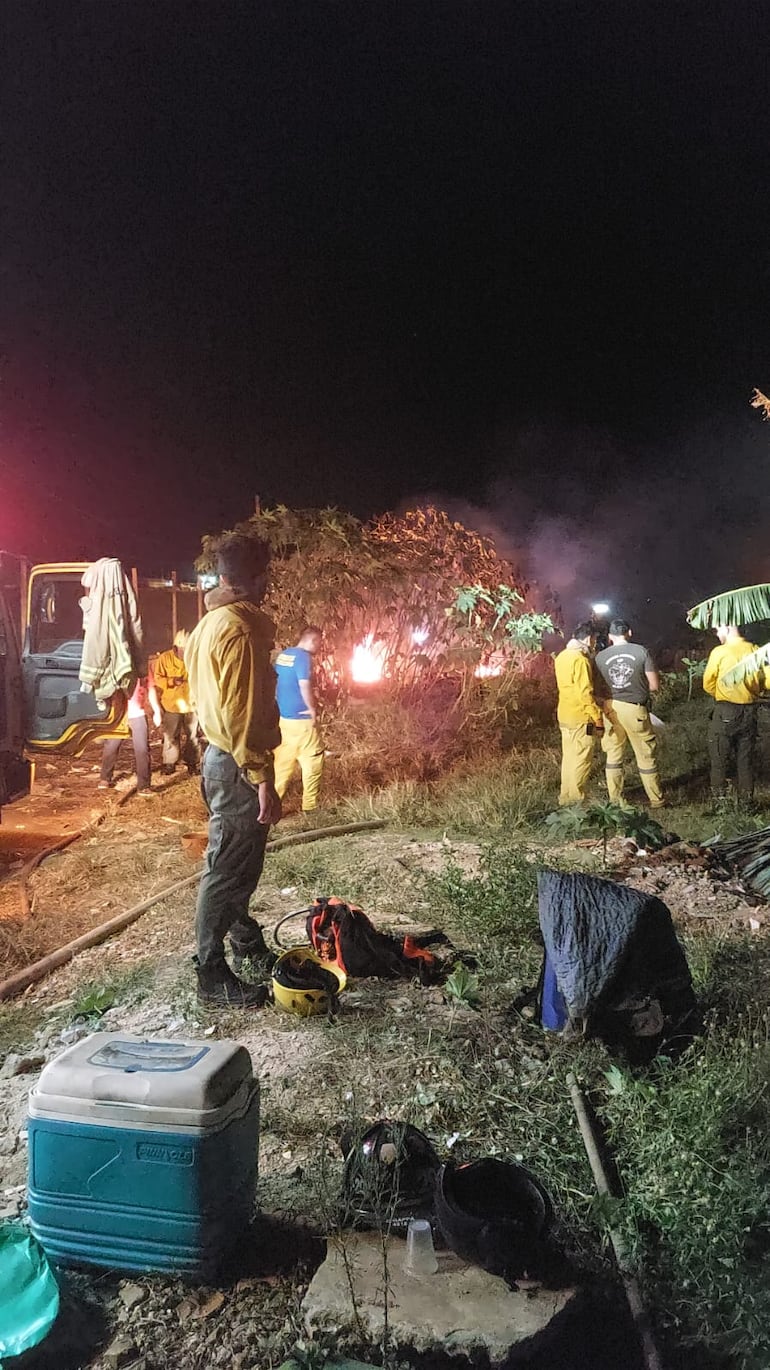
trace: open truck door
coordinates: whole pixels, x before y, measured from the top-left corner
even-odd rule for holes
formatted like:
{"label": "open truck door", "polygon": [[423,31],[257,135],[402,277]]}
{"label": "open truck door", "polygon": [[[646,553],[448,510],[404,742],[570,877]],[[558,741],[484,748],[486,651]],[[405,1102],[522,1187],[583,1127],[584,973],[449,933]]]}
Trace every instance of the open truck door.
{"label": "open truck door", "polygon": [[27,751],[34,754],[55,753],[78,756],[90,741],[100,738],[128,736],[125,695],[118,691],[106,705],[100,705],[91,691],[83,691],[79,677],[83,649],[82,576],[88,568],[88,563],[64,563],[34,566],[28,575],[27,620],[22,656],[24,700],[24,737]]}
{"label": "open truck door", "polygon": [[30,789],[30,764],[23,756],[24,741],[23,726],[24,711],[21,660],[15,622],[9,606],[0,588],[0,812],[5,804],[24,797]]}

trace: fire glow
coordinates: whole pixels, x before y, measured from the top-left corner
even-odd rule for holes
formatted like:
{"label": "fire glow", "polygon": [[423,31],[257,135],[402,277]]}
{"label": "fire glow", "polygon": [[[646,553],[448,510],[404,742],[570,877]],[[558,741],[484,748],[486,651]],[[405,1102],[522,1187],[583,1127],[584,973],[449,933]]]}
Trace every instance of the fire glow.
{"label": "fire glow", "polygon": [[479,679],[486,679],[501,676],[505,666],[505,660],[498,654],[494,654],[486,660],[479,663],[476,667],[474,673],[475,677]]}
{"label": "fire glow", "polygon": [[353,681],[358,684],[375,684],[383,679],[387,654],[385,646],[382,642],[374,642],[372,634],[368,634],[362,643],[358,644],[354,649],[351,661],[351,673]]}

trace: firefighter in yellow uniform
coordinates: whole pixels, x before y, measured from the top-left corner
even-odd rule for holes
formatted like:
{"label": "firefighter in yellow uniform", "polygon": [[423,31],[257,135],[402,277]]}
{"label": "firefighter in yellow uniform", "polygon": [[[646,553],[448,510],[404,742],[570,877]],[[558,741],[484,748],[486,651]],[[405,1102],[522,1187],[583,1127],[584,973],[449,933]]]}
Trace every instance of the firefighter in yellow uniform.
{"label": "firefighter in yellow uniform", "polygon": [[651,721],[650,708],[651,696],[659,689],[659,675],[649,651],[643,645],[631,641],[631,628],[627,621],[617,618],[609,624],[609,646],[598,653],[595,659],[595,667],[605,699],[603,703],[606,719],[602,746],[605,753],[606,781],[610,801],[629,808],[623,799],[624,781],[624,755],[630,743],[640,777],[652,809],[659,809],[665,805],[657,767],[657,737]]}
{"label": "firefighter in yellow uniform", "polygon": [[757,698],[765,686],[764,674],[761,669],[749,671],[740,683],[729,683],[724,679],[730,671],[756,650],[754,645],[745,640],[736,626],[720,626],[715,629],[720,645],[712,650],[704,671],[703,688],[715,701],[710,720],[709,741],[712,792],[717,796],[724,794],[730,762],[735,761],[737,795],[743,799],[751,799],[754,787],[754,758],[757,730]]}
{"label": "firefighter in yellow uniform", "polygon": [[200,766],[200,750],[198,742],[198,723],[189,701],[190,688],[184,652],[190,634],[182,628],[174,636],[172,648],[160,654],[153,663],[153,674],[162,713],[162,765],[164,774],[173,774],[181,755],[191,774],[196,773]]}
{"label": "firefighter in yellow uniform", "polygon": [[296,646],[281,651],[275,661],[277,680],[276,694],[280,718],[281,744],[275,752],[275,785],[279,797],[283,797],[295,768],[299,764],[303,784],[302,805],[303,813],[317,808],[324,763],[324,748],[317,725],[317,710],[313,679],[313,657],[321,647],[322,631],[310,625],[304,629]]}
{"label": "firefighter in yellow uniform", "polygon": [[585,802],[586,786],[590,773],[596,735],[601,735],[603,728],[603,715],[595,694],[595,680],[591,658],[593,631],[590,623],[582,623],[576,628],[573,636],[566,646],[555,658],[555,670],[558,693],[558,705],[557,716],[561,732],[562,748],[561,786],[559,804],[564,806]]}

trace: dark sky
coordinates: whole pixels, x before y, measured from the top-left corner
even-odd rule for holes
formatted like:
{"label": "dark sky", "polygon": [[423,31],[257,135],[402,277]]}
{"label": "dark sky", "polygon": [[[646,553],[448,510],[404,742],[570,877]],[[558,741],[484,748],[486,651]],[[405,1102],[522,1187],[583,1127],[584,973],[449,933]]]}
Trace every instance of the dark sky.
{"label": "dark sky", "polygon": [[3,8],[5,158],[2,170],[0,544],[41,557],[120,552],[153,571],[191,563],[201,536],[249,513],[253,494],[300,505],[338,503],[362,515],[433,493],[492,517],[533,574],[559,583],[570,603],[608,592],[636,612],[767,575],[770,434],[747,404],[753,386],[770,389],[770,138],[767,7],[760,3],[545,0],[331,0],[148,4],[141,0],[95,0],[89,4],[10,0]]}

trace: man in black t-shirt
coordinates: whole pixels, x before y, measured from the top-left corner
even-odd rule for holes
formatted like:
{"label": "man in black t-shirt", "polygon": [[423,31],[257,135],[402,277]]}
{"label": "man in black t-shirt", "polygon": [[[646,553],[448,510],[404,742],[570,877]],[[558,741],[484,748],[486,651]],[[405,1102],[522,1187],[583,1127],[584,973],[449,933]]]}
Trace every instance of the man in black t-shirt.
{"label": "man in black t-shirt", "polygon": [[623,804],[623,758],[627,742],[631,743],[640,776],[652,808],[663,807],[664,801],[657,770],[656,756],[657,740],[649,715],[650,695],[659,688],[659,676],[649,653],[643,646],[630,642],[631,630],[625,621],[617,619],[610,623],[610,645],[595,657],[595,667],[603,684],[606,696],[602,704],[608,723],[602,743],[606,758],[606,780],[610,801]]}

